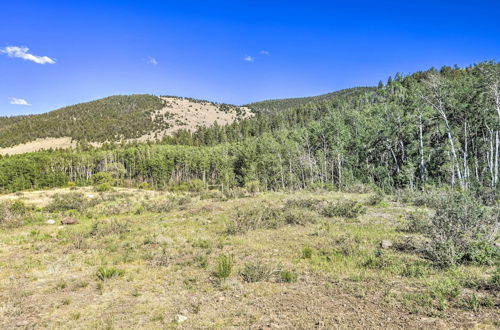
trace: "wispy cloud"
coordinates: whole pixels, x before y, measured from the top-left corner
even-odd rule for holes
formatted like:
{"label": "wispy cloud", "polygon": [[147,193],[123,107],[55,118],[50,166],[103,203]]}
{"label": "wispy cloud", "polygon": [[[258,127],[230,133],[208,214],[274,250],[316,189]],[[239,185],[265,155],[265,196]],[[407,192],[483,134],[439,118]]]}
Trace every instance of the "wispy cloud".
{"label": "wispy cloud", "polygon": [[30,61],[40,64],[55,64],[56,62],[55,60],[47,56],[38,56],[28,53],[29,49],[29,48],[25,47],[9,46],[2,49],[0,49],[0,52],[5,54],[13,58],[19,58]]}
{"label": "wispy cloud", "polygon": [[270,56],[270,52],[266,50],[262,50],[261,49],[260,54],[268,56]]}
{"label": "wispy cloud", "polygon": [[153,57],[148,57],[147,63],[148,62],[150,64],[155,66],[159,64],[158,63],[157,60]]}
{"label": "wispy cloud", "polygon": [[244,57],[243,60],[249,62],[254,62],[255,60],[255,58],[251,56],[248,55]]}
{"label": "wispy cloud", "polygon": [[26,99],[16,98],[11,98],[10,100],[10,104],[14,105],[18,105],[29,106],[32,105],[25,100]]}

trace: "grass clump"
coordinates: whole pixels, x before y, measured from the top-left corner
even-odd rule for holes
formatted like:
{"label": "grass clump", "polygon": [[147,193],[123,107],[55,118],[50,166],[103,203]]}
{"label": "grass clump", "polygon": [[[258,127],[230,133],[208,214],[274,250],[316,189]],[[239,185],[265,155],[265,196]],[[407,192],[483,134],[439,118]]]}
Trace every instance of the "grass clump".
{"label": "grass clump", "polygon": [[231,274],[233,269],[234,263],[234,259],[232,255],[227,254],[221,254],[218,259],[216,268],[215,272],[215,276],[221,281],[223,281],[227,279]]}
{"label": "grass clump", "polygon": [[98,279],[102,281],[115,277],[120,277],[124,275],[125,271],[114,267],[108,268],[104,267],[100,267],[97,271],[96,275]]}
{"label": "grass clump", "polygon": [[280,273],[279,280],[280,278],[280,282],[287,283],[291,283],[296,282],[298,278],[297,274],[292,271],[288,270],[282,270]]}
{"label": "grass clump", "polygon": [[245,282],[250,283],[265,281],[269,280],[273,274],[272,268],[265,264],[247,263],[244,268],[240,273],[242,277]]}
{"label": "grass clump", "polygon": [[304,247],[301,252],[302,252],[302,258],[307,259],[311,259],[314,252],[314,249],[310,247]]}
{"label": "grass clump", "polygon": [[228,234],[239,234],[244,233],[250,230],[254,230],[260,228],[275,229],[284,224],[281,208],[274,206],[267,202],[262,202],[257,205],[250,207],[242,208],[238,209],[235,216],[228,225],[226,230]]}

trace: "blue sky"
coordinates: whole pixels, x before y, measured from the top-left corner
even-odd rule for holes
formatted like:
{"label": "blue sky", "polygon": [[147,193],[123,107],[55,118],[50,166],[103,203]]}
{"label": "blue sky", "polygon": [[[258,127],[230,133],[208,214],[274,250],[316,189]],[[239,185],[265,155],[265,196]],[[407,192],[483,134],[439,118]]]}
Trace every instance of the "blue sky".
{"label": "blue sky", "polygon": [[116,94],[144,93],[185,96],[237,104],[267,99],[316,95],[348,87],[374,85],[397,72],[407,73],[444,65],[465,66],[485,60],[500,60],[500,1],[301,1],[81,1],[27,1],[0,1],[0,115],[9,115],[46,112],[64,106]]}

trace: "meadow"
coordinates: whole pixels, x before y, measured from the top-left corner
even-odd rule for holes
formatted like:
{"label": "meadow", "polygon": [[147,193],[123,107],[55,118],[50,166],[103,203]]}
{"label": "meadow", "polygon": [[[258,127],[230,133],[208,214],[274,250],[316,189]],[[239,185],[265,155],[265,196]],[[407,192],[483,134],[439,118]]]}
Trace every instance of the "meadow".
{"label": "meadow", "polygon": [[289,192],[257,192],[239,188],[226,191],[155,191],[143,189],[111,188],[100,192],[90,187],[72,187],[40,191],[26,191],[0,196],[1,227],[0,232],[0,327],[84,329],[158,328],[264,328],[494,328],[499,326],[500,278],[497,251],[484,250],[475,260],[446,264],[432,253],[432,237],[423,229],[436,217],[431,194],[414,195],[409,192],[391,196],[377,192],[359,191],[343,192],[322,190]]}

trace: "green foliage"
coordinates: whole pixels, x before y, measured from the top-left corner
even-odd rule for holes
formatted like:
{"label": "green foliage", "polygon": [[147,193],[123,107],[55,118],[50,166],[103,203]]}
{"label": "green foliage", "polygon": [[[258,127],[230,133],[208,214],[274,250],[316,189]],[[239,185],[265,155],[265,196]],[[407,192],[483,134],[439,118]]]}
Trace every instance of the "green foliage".
{"label": "green foliage", "polygon": [[164,126],[160,123],[151,120],[151,114],[163,107],[163,103],[158,97],[150,95],[130,95],[128,96],[113,96],[91,102],[83,103],[63,108],[45,114],[5,118],[0,118],[0,147],[8,147],[46,137],[70,137],[75,140],[84,142],[89,141],[98,142],[117,141],[122,137],[126,139],[131,138],[137,138]]}
{"label": "green foliage", "polygon": [[336,201],[330,201],[323,206],[321,210],[321,214],[327,217],[342,217],[350,219],[356,219],[359,215],[364,214],[366,210],[363,205],[355,201],[347,199]]}
{"label": "green foliage", "polygon": [[234,259],[232,255],[227,254],[221,254],[218,259],[216,268],[215,275],[219,280],[223,281],[228,278],[231,274],[233,267],[234,263]]}
{"label": "green foliage", "polygon": [[493,245],[497,237],[496,229],[499,222],[499,216],[498,212],[489,210],[484,207],[476,200],[466,193],[455,192],[444,196],[441,200],[432,219],[426,234],[431,241],[427,250],[428,257],[441,266],[450,266],[462,263],[492,264],[500,255],[497,247]]}
{"label": "green foliage", "polygon": [[280,281],[285,283],[289,283],[296,282],[297,280],[297,274],[292,271],[288,270],[282,270],[280,273]]}
{"label": "green foliage", "polygon": [[255,180],[251,181],[250,181],[246,183],[245,182],[245,187],[249,193],[250,193],[253,195],[257,194],[260,190],[260,185],[259,181]]}
{"label": "green foliage", "polygon": [[97,271],[96,275],[98,279],[102,281],[115,277],[120,277],[124,275],[125,271],[117,268],[112,267],[110,268],[104,267],[100,267]]}
{"label": "green foliage", "polygon": [[107,183],[102,183],[95,186],[94,189],[97,192],[105,192],[109,191],[113,189],[111,185]]}
{"label": "green foliage", "polygon": [[198,179],[194,179],[189,182],[189,191],[194,192],[200,193],[206,190],[207,190],[207,184],[203,181]]}
{"label": "green foliage", "polygon": [[241,272],[242,277],[245,282],[250,283],[265,281],[269,280],[273,273],[272,268],[267,265],[260,263],[246,263],[244,268]]}
{"label": "green foliage", "polygon": [[92,183],[96,186],[103,185],[113,186],[116,182],[116,181],[111,173],[107,172],[99,172],[95,174],[94,174],[91,179]]}
{"label": "green foliage", "polygon": [[314,249],[310,247],[304,247],[302,250],[302,257],[305,259],[311,259],[314,252]]}
{"label": "green foliage", "polygon": [[75,192],[68,193],[62,194],[57,194],[52,197],[52,199],[46,207],[46,210],[50,212],[64,212],[70,210],[76,210],[82,213],[89,207],[92,206],[93,202],[85,197],[83,193]]}

